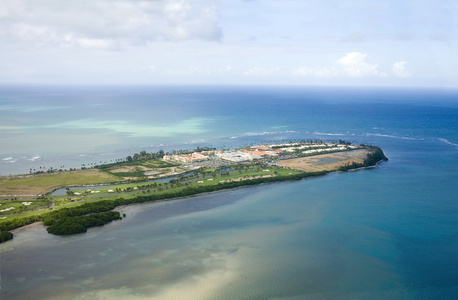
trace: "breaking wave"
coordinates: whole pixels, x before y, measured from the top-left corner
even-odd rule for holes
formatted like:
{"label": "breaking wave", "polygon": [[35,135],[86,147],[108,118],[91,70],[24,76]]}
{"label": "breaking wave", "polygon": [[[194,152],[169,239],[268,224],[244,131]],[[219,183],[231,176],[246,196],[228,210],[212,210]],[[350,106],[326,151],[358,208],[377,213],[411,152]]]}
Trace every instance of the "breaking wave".
{"label": "breaking wave", "polygon": [[456,143],[451,142],[448,140],[444,138],[437,138],[438,140],[446,144],[451,145],[457,147],[458,147],[458,144]]}
{"label": "breaking wave", "polygon": [[344,133],[327,133],[317,132],[313,132],[314,135],[329,136],[353,136],[356,134],[348,133],[350,132]]}
{"label": "breaking wave", "polygon": [[370,134],[366,134],[366,136],[374,136],[383,137],[399,139],[410,140],[424,140],[424,138],[407,137],[403,136],[398,136],[385,134],[381,134],[375,133],[376,134],[368,133]]}
{"label": "breaking wave", "polygon": [[7,157],[1,160],[5,163],[14,163],[18,161],[18,159],[13,157]]}
{"label": "breaking wave", "polygon": [[243,135],[247,137],[256,136],[260,136],[271,135],[278,134],[295,133],[300,133],[296,131],[267,131],[265,132],[250,132]]}

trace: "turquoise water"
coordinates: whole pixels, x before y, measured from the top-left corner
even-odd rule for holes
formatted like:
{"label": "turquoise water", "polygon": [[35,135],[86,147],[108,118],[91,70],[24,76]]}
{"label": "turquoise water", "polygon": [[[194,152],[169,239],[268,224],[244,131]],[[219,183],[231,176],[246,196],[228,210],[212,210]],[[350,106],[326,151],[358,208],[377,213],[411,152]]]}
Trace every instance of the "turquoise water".
{"label": "turquoise water", "polygon": [[[267,91],[254,88],[226,91],[213,89],[169,92],[175,102],[192,103],[194,111],[185,110],[192,116],[218,119],[205,132],[186,137],[169,136],[171,146],[198,138],[212,144],[240,143],[281,138],[342,138],[381,146],[390,159],[376,168],[346,173],[335,173],[318,178],[238,189],[171,201],[131,206],[121,210],[128,216],[123,220],[70,237],[51,236],[39,225],[17,231],[14,240],[0,245],[0,299],[387,299],[454,299],[458,293],[458,109],[452,92],[396,91],[353,91],[339,91],[274,89]],[[157,147],[140,143],[143,138],[120,136],[117,150],[128,149],[126,141],[138,140],[138,148]],[[58,159],[73,157],[71,151],[59,150]],[[219,100],[233,97],[232,106]],[[237,119],[233,133],[227,127]],[[39,152],[42,164],[48,152]],[[18,160],[4,165],[13,166],[22,163]],[[121,135],[106,130],[105,135]]]}
{"label": "turquoise water", "polygon": [[40,170],[77,168],[114,161],[142,150],[151,151],[191,148],[198,146],[235,146],[272,140],[313,138],[334,139],[344,138],[359,143],[385,143],[386,138],[432,140],[453,146],[458,144],[457,90],[373,89],[268,87],[159,87],[145,88],[108,87],[102,88],[0,87],[0,175],[23,173]]}

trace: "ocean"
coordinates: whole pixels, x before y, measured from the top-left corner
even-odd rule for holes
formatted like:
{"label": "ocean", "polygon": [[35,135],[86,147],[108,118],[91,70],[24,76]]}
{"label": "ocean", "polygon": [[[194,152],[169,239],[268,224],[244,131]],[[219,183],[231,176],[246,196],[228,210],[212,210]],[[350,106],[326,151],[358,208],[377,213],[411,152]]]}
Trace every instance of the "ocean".
{"label": "ocean", "polygon": [[109,162],[143,150],[152,151],[191,148],[198,146],[228,147],[283,140],[310,139],[335,140],[340,139],[380,146],[389,159],[375,168],[345,173],[333,173],[326,176],[294,182],[276,183],[225,191],[176,200],[130,206],[122,209],[126,219],[75,236],[61,237],[50,235],[38,224],[16,231],[14,240],[0,245],[0,299],[393,299],[455,299],[458,290],[458,90],[422,89],[290,87],[26,87],[0,87],[0,175],[27,173],[31,170],[65,169]]}

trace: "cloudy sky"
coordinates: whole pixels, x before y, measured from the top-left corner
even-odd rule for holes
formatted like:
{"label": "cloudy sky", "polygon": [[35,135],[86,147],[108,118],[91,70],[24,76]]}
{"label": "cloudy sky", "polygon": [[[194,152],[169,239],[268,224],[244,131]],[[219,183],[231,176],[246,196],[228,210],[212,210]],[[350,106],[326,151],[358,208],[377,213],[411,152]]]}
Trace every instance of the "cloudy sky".
{"label": "cloudy sky", "polygon": [[17,83],[55,84],[265,84],[379,86],[413,86],[458,87],[458,0],[388,0],[378,1],[356,0],[83,0],[73,1],[51,0],[0,0],[0,84]]}

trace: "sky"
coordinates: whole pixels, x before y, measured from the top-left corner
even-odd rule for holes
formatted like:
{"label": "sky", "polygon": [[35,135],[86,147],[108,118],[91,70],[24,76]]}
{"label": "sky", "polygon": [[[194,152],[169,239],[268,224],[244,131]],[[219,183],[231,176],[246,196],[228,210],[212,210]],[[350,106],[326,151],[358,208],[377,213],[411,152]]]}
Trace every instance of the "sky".
{"label": "sky", "polygon": [[186,85],[191,84],[207,85],[305,85],[440,87],[458,87],[458,0],[381,0],[377,1],[355,0],[85,0],[72,1],[52,0],[0,0],[0,84],[65,84]]}

